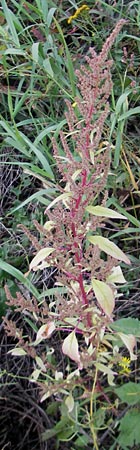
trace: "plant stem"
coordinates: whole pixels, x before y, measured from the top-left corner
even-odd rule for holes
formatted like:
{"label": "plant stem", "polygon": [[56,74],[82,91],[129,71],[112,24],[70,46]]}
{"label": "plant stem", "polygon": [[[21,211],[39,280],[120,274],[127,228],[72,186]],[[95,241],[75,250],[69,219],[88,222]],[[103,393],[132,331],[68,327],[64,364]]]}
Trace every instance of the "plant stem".
{"label": "plant stem", "polygon": [[90,426],[93,438],[94,446],[95,450],[99,450],[97,442],[97,439],[93,423],[93,399],[95,391],[96,384],[97,380],[98,371],[97,368],[96,368],[94,380],[91,394],[90,403]]}

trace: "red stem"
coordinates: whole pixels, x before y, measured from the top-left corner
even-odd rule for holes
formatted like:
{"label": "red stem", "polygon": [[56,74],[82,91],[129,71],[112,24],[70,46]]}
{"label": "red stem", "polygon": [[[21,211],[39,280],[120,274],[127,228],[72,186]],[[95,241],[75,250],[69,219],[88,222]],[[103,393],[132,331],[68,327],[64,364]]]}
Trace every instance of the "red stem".
{"label": "red stem", "polygon": [[[72,222],[71,227],[72,232],[74,239],[74,246],[76,250],[75,253],[76,262],[77,262],[80,267],[81,265],[81,258],[78,251],[79,249],[78,245],[76,241],[77,234],[74,222]],[[87,295],[84,288],[83,276],[81,272],[80,273],[77,280],[79,283],[80,288],[82,296],[83,303],[88,306],[88,300]],[[74,218],[76,214],[82,198],[82,194],[81,193],[76,201],[75,206],[73,209],[72,213],[72,217]],[[86,170],[83,170],[82,184],[83,189],[84,188],[86,184],[86,180],[87,176]],[[90,315],[88,312],[87,316],[88,326],[91,327],[92,325]]]}
{"label": "red stem", "polygon": [[88,149],[89,145],[90,141],[89,143],[90,137],[89,132],[91,120],[93,112],[93,106],[91,106],[89,112],[88,121],[87,119],[86,128],[87,132],[86,139],[86,157],[89,158]]}

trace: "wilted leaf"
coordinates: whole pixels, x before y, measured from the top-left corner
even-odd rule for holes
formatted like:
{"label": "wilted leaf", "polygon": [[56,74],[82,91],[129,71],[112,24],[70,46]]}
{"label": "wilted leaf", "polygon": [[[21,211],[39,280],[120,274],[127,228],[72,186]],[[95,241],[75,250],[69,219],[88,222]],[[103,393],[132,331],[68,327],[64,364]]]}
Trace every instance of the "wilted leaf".
{"label": "wilted leaf", "polygon": [[42,325],[38,331],[36,337],[36,339],[33,344],[36,345],[38,345],[42,340],[47,339],[49,338],[55,329],[55,323],[52,321],[51,321],[46,324]]}
{"label": "wilted leaf", "polygon": [[115,283],[122,284],[126,283],[126,281],[123,275],[123,274],[122,270],[120,266],[117,266],[112,268],[112,273],[107,277],[106,281],[111,283]]}
{"label": "wilted leaf", "polygon": [[49,392],[49,388],[45,394],[44,393],[40,400],[41,403],[51,396],[52,394],[51,389]]}
{"label": "wilted leaf", "polygon": [[[90,149],[89,154],[90,152],[90,159],[93,165],[94,165],[94,156],[95,156],[93,151]],[[89,210],[88,212],[90,212]],[[86,209],[87,211],[87,208]]]}
{"label": "wilted leaf", "polygon": [[42,360],[39,356],[35,356],[37,357],[35,359],[37,364],[43,372],[46,372],[46,368]]}
{"label": "wilted leaf", "polygon": [[47,221],[46,221],[44,225],[43,225],[45,229],[45,230],[49,231],[55,227],[55,222],[51,220]]}
{"label": "wilted leaf", "polygon": [[59,196],[52,201],[48,206],[45,211],[46,214],[47,212],[50,208],[51,208],[57,203],[60,201],[68,200],[72,195],[72,192],[67,192],[65,193],[64,193]]}
{"label": "wilted leaf", "polygon": [[109,374],[110,372],[115,374],[115,372],[114,372],[107,366],[101,363],[97,363],[99,362],[95,363],[96,368],[104,374]]}
{"label": "wilted leaf", "polygon": [[114,384],[113,379],[114,381],[114,376],[116,373],[116,372],[112,370],[109,366],[103,365],[105,364],[100,363],[96,362],[98,363],[95,363],[96,368],[104,374],[107,375],[108,379],[108,383],[113,386]]}
{"label": "wilted leaf", "polygon": [[28,353],[22,348],[19,348],[17,347],[13,349],[8,351],[8,353],[10,353],[14,356],[24,356]]}
{"label": "wilted leaf", "polygon": [[71,359],[78,363],[78,367],[80,363],[80,356],[78,346],[78,342],[74,331],[73,331],[66,337],[63,343],[62,348],[63,353],[67,355]]}
{"label": "wilted leaf", "polygon": [[86,207],[86,211],[93,215],[101,217],[114,218],[118,219],[122,219],[127,220],[127,218],[123,215],[109,208],[108,208],[101,206],[94,206],[90,205]]}
{"label": "wilted leaf", "polygon": [[114,295],[112,289],[105,283],[95,279],[93,277],[91,281],[93,289],[98,302],[102,309],[105,313],[106,315],[110,316],[114,308],[115,304]]}
{"label": "wilted leaf", "polygon": [[39,376],[40,376],[41,370],[39,369],[35,369],[32,373],[30,377],[30,381],[32,382],[36,382]]}
{"label": "wilted leaf", "polygon": [[82,169],[78,169],[73,173],[72,178],[72,180],[75,181],[77,179],[79,175],[82,171]]}
{"label": "wilted leaf", "polygon": [[37,335],[37,339],[41,337],[43,337],[43,339],[49,338],[54,330],[55,330],[55,323],[52,321],[51,321],[46,324],[42,325],[40,329],[38,331]]}
{"label": "wilted leaf", "polygon": [[80,376],[80,372],[79,369],[77,369],[73,371],[68,374],[67,379],[68,380],[70,380],[75,377],[79,377]]}
{"label": "wilted leaf", "polygon": [[134,405],[140,402],[140,384],[137,383],[137,384],[133,382],[129,382],[129,383],[124,384],[120,387],[115,390],[116,393],[121,400],[121,401],[130,405]]}
{"label": "wilted leaf", "polygon": [[[45,270],[43,269],[47,268],[51,266],[51,260],[49,263],[44,260],[45,261],[42,261],[39,265],[34,267],[33,270],[35,272],[39,270]],[[28,273],[31,271],[27,272],[27,276],[28,274]]]}
{"label": "wilted leaf", "polygon": [[63,372],[57,371],[56,369],[55,374],[55,379],[56,381],[63,380]]}
{"label": "wilted leaf", "polygon": [[70,393],[69,397],[68,395],[65,401],[65,403],[67,407],[69,412],[71,412],[73,410],[74,406],[74,399],[71,393]]}
{"label": "wilted leaf", "polygon": [[108,239],[101,236],[88,236],[88,240],[94,245],[98,245],[99,248],[107,254],[113,257],[126,263],[127,264],[131,264],[129,259],[118,247],[118,246]]}
{"label": "wilted leaf", "polygon": [[136,340],[134,336],[130,334],[131,335],[126,335],[122,333],[118,333],[119,336],[127,348],[130,354],[131,361],[132,360],[136,360],[137,358],[137,357],[133,352],[133,350],[136,345]]}
{"label": "wilted leaf", "polygon": [[55,249],[51,247],[47,247],[45,248],[44,248],[38,251],[38,252],[31,262],[30,265],[30,270],[35,269],[33,268],[38,268],[38,269],[40,268],[39,264],[43,262],[47,256],[48,257]]}

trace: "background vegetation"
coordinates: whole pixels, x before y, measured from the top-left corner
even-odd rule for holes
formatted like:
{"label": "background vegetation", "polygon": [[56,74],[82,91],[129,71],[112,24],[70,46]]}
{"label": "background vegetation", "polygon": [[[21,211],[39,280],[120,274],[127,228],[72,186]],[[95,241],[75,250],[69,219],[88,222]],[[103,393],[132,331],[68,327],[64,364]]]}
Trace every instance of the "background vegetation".
{"label": "background vegetation", "polygon": [[[44,209],[56,196],[59,176],[52,150],[51,136],[57,138],[61,129],[66,125],[65,110],[65,99],[69,99],[74,103],[77,92],[75,70],[83,63],[91,45],[98,53],[106,39],[120,18],[128,19],[111,50],[113,87],[110,97],[110,114],[105,124],[100,148],[104,148],[107,142],[111,142],[111,168],[106,187],[109,191],[108,207],[114,207],[128,218],[125,226],[108,221],[106,227],[106,236],[111,235],[114,243],[118,244],[129,255],[132,265],[128,268],[124,267],[124,272],[127,282],[121,289],[122,296],[118,297],[116,304],[116,318],[138,318],[140,313],[140,295],[139,272],[140,263],[139,244],[140,237],[139,204],[140,187],[139,183],[140,165],[139,135],[140,93],[139,85],[140,67],[140,1],[86,1],[87,9],[80,10],[83,2],[40,0],[29,1],[1,0],[0,19],[0,70],[1,74],[0,89],[1,100],[0,111],[0,171],[1,175],[0,182],[1,195],[0,204],[0,231],[1,235],[0,260],[0,277],[1,355],[4,361],[1,366],[2,375],[7,374],[1,385],[10,385],[10,394],[5,394],[11,398],[11,403],[7,404],[1,419],[3,428],[1,438],[3,448],[26,449],[47,449],[47,442],[51,449],[62,448],[74,450],[82,448],[93,449],[93,443],[87,424],[88,411],[87,400],[81,393],[72,412],[67,413],[66,405],[61,403],[61,399],[53,397],[41,407],[39,401],[38,387],[32,388],[28,378],[33,370],[32,361],[28,362],[28,371],[13,356],[7,364],[6,352],[14,342],[4,335],[2,315],[12,314],[7,307],[4,286],[6,282],[13,296],[18,291],[28,295],[54,288],[55,270],[46,270],[40,273],[30,273],[28,277],[24,277],[34,253],[34,249],[23,229],[17,225],[21,224],[38,237],[33,223],[34,219],[43,224],[45,220]],[[116,398],[112,388],[105,388],[111,403],[110,411],[105,400],[98,400],[94,427],[99,429],[100,449],[138,449],[140,444],[139,431],[139,367],[137,361],[132,367],[128,378],[127,370],[120,374],[119,385],[119,408],[117,418],[113,410]],[[24,430],[20,428],[19,442],[13,431],[14,425],[12,421],[11,438],[8,429],[7,411],[11,411],[15,401],[16,416],[18,409],[16,395],[21,401],[23,390],[30,393],[28,399],[24,399],[23,412],[27,411],[29,397],[34,403],[35,412],[40,428],[34,422],[34,410],[30,416],[30,425],[25,442],[21,443]],[[129,402],[123,389],[125,382],[133,383],[132,389],[137,399]],[[63,368],[62,354],[58,348],[58,360],[52,363]],[[16,320],[23,321],[23,327],[28,327],[27,323],[12,310]],[[132,320],[130,324],[130,333],[137,324]],[[140,333],[138,324],[136,334],[139,341]],[[79,7],[79,14],[74,18],[75,12]],[[54,338],[53,345],[57,348],[57,343]],[[14,383],[10,373],[16,378]],[[46,433],[42,442],[42,432]],[[75,387],[75,397],[78,398],[77,392]],[[130,433],[128,438],[127,431],[129,427]],[[36,430],[35,437],[32,429]]]}

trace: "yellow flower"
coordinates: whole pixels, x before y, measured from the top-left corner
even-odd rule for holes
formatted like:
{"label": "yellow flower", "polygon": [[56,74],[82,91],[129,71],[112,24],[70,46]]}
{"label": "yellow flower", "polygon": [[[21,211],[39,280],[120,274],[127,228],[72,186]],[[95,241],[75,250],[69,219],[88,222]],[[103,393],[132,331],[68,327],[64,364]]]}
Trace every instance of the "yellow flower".
{"label": "yellow flower", "polygon": [[120,372],[118,373],[123,374],[127,374],[131,373],[130,364],[131,361],[130,358],[124,357],[123,356],[120,362],[119,361],[119,366],[122,368]]}
{"label": "yellow flower", "polygon": [[82,13],[80,12],[87,11],[90,9],[86,4],[82,5],[81,7],[77,8],[76,12],[71,16],[69,18],[67,21],[68,25],[69,24],[73,21],[72,20],[76,19],[79,15],[80,14]]}
{"label": "yellow flower", "polygon": [[72,105],[73,109],[74,108],[77,106],[77,102],[74,102]]}

